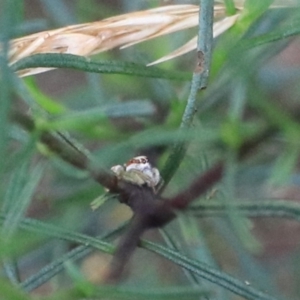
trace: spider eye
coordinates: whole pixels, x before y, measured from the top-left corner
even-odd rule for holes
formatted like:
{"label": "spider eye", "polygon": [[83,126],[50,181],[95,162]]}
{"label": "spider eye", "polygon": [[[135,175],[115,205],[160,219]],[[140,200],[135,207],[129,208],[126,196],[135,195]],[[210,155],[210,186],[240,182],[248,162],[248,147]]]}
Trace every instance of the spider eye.
{"label": "spider eye", "polygon": [[143,158],[142,157],[141,162],[144,164],[148,162],[147,159]]}
{"label": "spider eye", "polygon": [[126,166],[128,166],[132,164],[139,163],[141,162],[137,159],[133,158],[129,160],[126,164]]}

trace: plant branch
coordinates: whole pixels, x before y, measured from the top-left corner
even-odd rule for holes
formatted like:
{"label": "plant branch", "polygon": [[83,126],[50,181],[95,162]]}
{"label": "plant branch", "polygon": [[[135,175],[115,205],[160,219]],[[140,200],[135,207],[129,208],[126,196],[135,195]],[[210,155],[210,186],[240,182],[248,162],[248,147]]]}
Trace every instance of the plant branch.
{"label": "plant branch", "polygon": [[[62,159],[74,166],[82,170],[88,171],[95,180],[102,185],[107,188],[114,191],[118,189],[117,184],[117,180],[114,174],[100,167],[84,153],[77,148],[73,147],[64,140],[57,134],[52,133],[45,131],[40,131],[40,140],[50,151],[54,153]],[[14,121],[30,132],[39,131],[39,129],[35,123],[32,118],[27,115],[17,112],[19,113],[14,113],[12,117]]]}
{"label": "plant branch", "polygon": [[[182,119],[180,129],[188,129],[191,125],[196,111],[196,97],[199,89],[203,89],[206,88],[209,74],[212,51],[213,33],[213,22],[214,2],[210,0],[200,0],[198,36],[197,49],[197,63],[193,74],[190,91],[185,110]],[[161,190],[163,190],[169,182],[176,172],[187,151],[187,143],[178,142],[174,145],[171,153],[162,172],[162,176],[164,179],[164,184]]]}
{"label": "plant branch", "polygon": [[[52,151],[61,158],[67,162],[78,168],[88,171],[93,179],[104,186],[110,189],[111,192],[118,194],[120,202],[124,203],[130,207],[134,213],[134,217],[127,234],[122,238],[106,277],[107,282],[117,282],[120,278],[125,265],[136,247],[142,234],[147,230],[153,228],[161,227],[168,223],[176,217],[174,210],[184,210],[191,202],[204,193],[221,179],[223,170],[224,162],[220,162],[200,176],[184,191],[180,193],[171,199],[163,199],[158,195],[154,193],[152,189],[146,186],[141,186],[120,180],[112,173],[101,168],[97,169],[97,167],[91,158],[75,147],[61,139],[58,135],[40,130],[40,140]],[[240,159],[245,158],[247,154],[252,153],[253,149],[268,137],[274,131],[266,129],[256,137],[250,141],[246,141],[240,148],[238,155]],[[14,114],[13,119],[29,131],[38,131],[35,123],[29,116],[22,114]]]}

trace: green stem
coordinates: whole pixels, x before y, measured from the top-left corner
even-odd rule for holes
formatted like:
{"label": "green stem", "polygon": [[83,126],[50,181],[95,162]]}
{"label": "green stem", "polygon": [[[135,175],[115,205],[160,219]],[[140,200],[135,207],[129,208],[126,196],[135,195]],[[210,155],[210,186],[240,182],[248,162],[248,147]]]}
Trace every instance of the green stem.
{"label": "green stem", "polygon": [[[196,97],[199,89],[204,89],[207,84],[209,74],[211,58],[213,35],[213,24],[214,2],[210,0],[200,0],[199,20],[198,35],[197,50],[198,58],[197,65],[194,71],[191,84],[190,92],[182,119],[180,130],[185,130],[191,126],[196,110]],[[162,176],[164,179],[164,185],[162,189],[167,185],[176,172],[186,153],[188,143],[176,142],[162,172]]]}
{"label": "green stem", "polygon": [[190,74],[178,71],[170,71],[155,67],[148,67],[144,65],[130,62],[112,61],[92,61],[89,59],[78,55],[55,53],[48,53],[44,54],[36,54],[21,59],[13,64],[11,68],[14,72],[18,72],[19,75],[27,76],[29,74],[27,69],[36,68],[68,68],[92,73],[113,74],[121,74],[133,76],[168,79],[169,80],[174,80],[185,81],[190,79]]}
{"label": "green stem", "polygon": [[199,217],[221,217],[227,214],[229,212],[225,209],[228,205],[237,212],[248,217],[272,217],[285,218],[291,220],[300,221],[300,208],[299,204],[290,201],[282,200],[266,200],[262,201],[249,201],[233,202],[225,204],[217,201],[212,201],[208,203],[204,203],[190,208],[189,212]]}
{"label": "green stem", "polygon": [[[43,234],[53,234],[59,238],[72,241],[76,241],[82,244],[70,251],[51,263],[44,267],[38,272],[33,275],[22,282],[21,287],[28,292],[33,290],[45,283],[60,272],[64,270],[64,265],[67,260],[76,261],[80,259],[85,257],[95,249],[101,249],[103,252],[112,254],[115,248],[110,244],[104,242],[101,240],[110,240],[122,233],[127,226],[127,222],[124,223],[117,228],[107,233],[96,238],[88,237],[84,235],[75,233],[76,234],[65,234],[64,230],[55,229],[53,226],[54,231],[48,232],[48,226],[51,230],[51,226],[39,222],[42,228],[47,230]],[[40,231],[41,229],[35,226],[38,221],[27,219],[20,226],[27,230]]]}

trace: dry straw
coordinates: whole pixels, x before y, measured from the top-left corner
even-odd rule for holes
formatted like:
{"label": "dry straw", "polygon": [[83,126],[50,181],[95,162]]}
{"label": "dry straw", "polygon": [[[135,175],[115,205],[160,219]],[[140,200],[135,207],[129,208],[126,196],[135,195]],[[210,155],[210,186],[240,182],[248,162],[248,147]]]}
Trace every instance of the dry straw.
{"label": "dry straw", "polygon": [[[199,7],[194,5],[166,5],[158,8],[124,14],[109,18],[100,21],[69,26],[53,30],[45,31],[16,39],[11,41],[9,55],[10,63],[12,64],[27,56],[43,53],[65,53],[83,56],[88,56],[118,47],[124,48],[163,35],[197,26],[198,22],[198,11]],[[232,26],[238,18],[239,13],[229,17],[226,16],[224,5],[216,5],[214,12],[216,21],[214,25],[214,36],[217,36]],[[183,46],[151,64],[160,63],[183,54],[196,48],[196,36]],[[26,76],[43,72],[51,69],[41,68],[23,70],[20,76]]]}

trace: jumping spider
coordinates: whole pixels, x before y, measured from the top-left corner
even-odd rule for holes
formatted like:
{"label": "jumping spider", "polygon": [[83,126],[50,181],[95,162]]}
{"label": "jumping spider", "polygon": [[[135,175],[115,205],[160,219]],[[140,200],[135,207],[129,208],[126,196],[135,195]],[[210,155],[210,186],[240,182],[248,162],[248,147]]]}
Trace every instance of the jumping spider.
{"label": "jumping spider", "polygon": [[149,162],[146,156],[138,156],[129,160],[126,164],[113,166],[111,169],[117,176],[119,178],[133,183],[139,185],[143,185],[145,184],[150,187],[155,191],[155,189],[161,180],[160,174],[157,168],[153,168]]}
{"label": "jumping spider", "polygon": [[[138,156],[129,160],[126,164],[122,165],[115,165],[110,169],[117,175],[118,179],[122,180],[141,186],[146,185],[152,189],[155,194],[159,185],[162,181],[160,174],[158,169],[152,167],[148,160],[146,156]],[[115,197],[114,195],[110,196],[107,193],[100,196],[94,200],[91,204],[91,209],[95,210],[101,206],[104,202],[111,198]]]}

